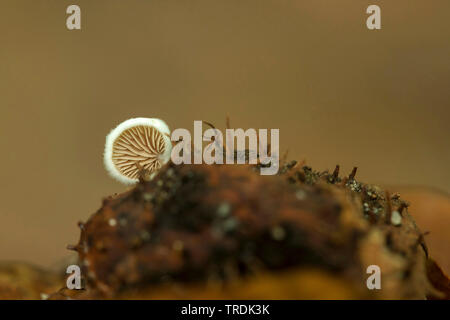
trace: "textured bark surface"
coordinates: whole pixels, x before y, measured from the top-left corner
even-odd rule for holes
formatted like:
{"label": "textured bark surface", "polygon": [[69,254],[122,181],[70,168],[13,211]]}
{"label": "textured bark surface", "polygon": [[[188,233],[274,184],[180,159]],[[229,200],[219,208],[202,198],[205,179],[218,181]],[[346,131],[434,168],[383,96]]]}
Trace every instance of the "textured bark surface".
{"label": "textured bark surface", "polygon": [[[249,166],[218,166],[196,165],[166,166],[152,181],[142,181],[130,191],[105,199],[101,208],[85,223],[80,223],[81,233],[79,243],[73,247],[78,253],[86,280],[86,290],[79,292],[61,291],[50,298],[271,298],[324,298],[422,299],[440,295],[429,282],[426,271],[427,251],[423,235],[407,211],[407,203],[377,187],[358,182],[355,178],[356,170],[343,178],[339,178],[339,166],[333,173],[316,171],[291,161],[283,165],[278,176],[260,176],[257,168]],[[366,286],[366,267],[374,264],[380,266],[382,273],[382,290],[368,290]]]}

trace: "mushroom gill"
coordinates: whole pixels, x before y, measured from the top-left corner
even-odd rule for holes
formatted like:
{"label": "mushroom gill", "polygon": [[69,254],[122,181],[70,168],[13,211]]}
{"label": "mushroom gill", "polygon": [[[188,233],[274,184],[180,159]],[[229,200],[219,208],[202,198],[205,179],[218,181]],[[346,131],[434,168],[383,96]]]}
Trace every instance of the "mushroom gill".
{"label": "mushroom gill", "polygon": [[134,183],[138,181],[141,170],[145,170],[151,179],[170,158],[171,149],[170,132],[166,124],[162,121],[158,119],[137,118],[127,120],[111,131],[107,138],[105,150],[105,165],[110,174],[115,178],[124,183]]}

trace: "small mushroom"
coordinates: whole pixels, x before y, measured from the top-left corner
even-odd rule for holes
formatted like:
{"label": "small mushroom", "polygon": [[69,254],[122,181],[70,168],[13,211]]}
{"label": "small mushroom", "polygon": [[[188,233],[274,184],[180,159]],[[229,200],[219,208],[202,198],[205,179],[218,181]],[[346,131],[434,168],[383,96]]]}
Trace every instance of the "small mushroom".
{"label": "small mushroom", "polygon": [[104,164],[106,169],[111,176],[121,182],[127,184],[132,184],[138,182],[142,170],[149,174],[149,179],[153,178],[163,165],[167,163],[170,159],[172,147],[170,136],[170,131],[166,123],[160,119],[152,118],[133,118],[125,121],[120,124],[107,135],[104,156]]}

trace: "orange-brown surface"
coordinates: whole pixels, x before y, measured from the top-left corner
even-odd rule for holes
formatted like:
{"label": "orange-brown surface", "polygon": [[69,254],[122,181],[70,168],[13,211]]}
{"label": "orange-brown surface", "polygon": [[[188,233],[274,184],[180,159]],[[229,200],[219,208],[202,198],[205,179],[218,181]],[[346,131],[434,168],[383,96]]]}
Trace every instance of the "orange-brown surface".
{"label": "orange-brown surface", "polygon": [[[78,0],[82,13],[82,31],[68,31],[65,26],[67,1],[2,0],[0,4],[0,148],[0,259],[29,261],[47,267],[70,255],[65,248],[66,244],[75,242],[78,236],[77,220],[86,220],[98,207],[103,196],[124,191],[124,187],[106,175],[101,158],[106,134],[121,121],[134,116],[161,117],[173,129],[179,127],[191,129],[193,120],[206,120],[223,129],[226,115],[231,115],[231,127],[256,128],[280,128],[280,150],[290,150],[289,158],[304,159],[316,168],[332,168],[338,162],[346,173],[358,165],[360,179],[369,183],[428,186],[449,192],[449,108],[450,2],[446,0],[378,0],[382,10],[382,31],[368,31],[365,26],[367,1],[341,0],[339,4],[326,0],[194,1]],[[449,214],[448,210],[434,211],[433,223],[429,228],[419,214],[416,219],[432,232],[426,239],[441,252],[439,259],[448,266],[448,258],[443,257],[448,246],[448,225],[443,222]],[[427,213],[438,198],[418,196],[418,202],[412,201],[411,213],[422,210]]]}

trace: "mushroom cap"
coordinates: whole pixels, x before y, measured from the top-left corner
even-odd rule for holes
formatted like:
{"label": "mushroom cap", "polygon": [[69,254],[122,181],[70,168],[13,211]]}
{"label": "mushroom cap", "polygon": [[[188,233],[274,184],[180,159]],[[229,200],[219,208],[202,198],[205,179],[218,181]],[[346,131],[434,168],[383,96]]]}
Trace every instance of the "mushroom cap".
{"label": "mushroom cap", "polygon": [[107,171],[112,177],[125,184],[132,184],[138,182],[141,169],[146,169],[152,179],[162,166],[169,161],[171,154],[172,146],[170,136],[170,131],[166,123],[160,119],[152,118],[133,118],[125,121],[120,124],[107,135],[104,154],[104,164]]}

